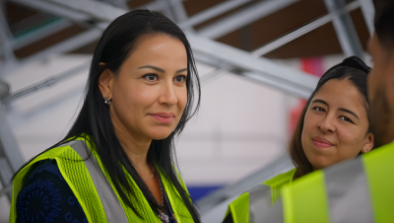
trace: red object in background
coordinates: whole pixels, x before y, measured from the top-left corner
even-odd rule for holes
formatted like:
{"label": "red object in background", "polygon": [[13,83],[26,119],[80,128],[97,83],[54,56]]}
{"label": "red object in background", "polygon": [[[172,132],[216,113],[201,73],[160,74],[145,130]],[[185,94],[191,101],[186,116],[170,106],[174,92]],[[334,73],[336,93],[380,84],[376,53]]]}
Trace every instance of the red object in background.
{"label": "red object in background", "polygon": [[[302,58],[300,61],[301,65],[301,69],[305,72],[320,77],[322,76],[324,72],[323,65],[323,60],[320,56],[316,58]],[[289,137],[290,138],[292,137],[293,133],[298,121],[300,115],[306,103],[306,99],[300,99],[298,103],[290,110]]]}

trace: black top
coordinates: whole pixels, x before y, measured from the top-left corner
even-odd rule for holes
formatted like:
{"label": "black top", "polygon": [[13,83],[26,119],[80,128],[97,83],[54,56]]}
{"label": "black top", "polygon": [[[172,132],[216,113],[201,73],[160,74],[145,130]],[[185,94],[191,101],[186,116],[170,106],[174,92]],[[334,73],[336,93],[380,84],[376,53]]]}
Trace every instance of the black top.
{"label": "black top", "polygon": [[37,162],[29,175],[25,177],[22,187],[18,195],[16,207],[17,215],[16,223],[21,223],[40,222],[50,223],[54,222],[59,223],[88,223],[87,219],[80,205],[72,191],[60,173],[55,160],[48,160]]}

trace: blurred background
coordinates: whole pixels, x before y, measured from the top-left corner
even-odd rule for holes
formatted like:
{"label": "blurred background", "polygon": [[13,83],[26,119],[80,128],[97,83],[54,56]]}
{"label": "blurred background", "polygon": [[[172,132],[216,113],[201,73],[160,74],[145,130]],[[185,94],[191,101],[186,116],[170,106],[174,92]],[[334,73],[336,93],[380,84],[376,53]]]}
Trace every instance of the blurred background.
{"label": "blurred background", "polygon": [[373,0],[221,0],[0,0],[0,119],[0,222],[8,222],[11,187],[9,183],[11,177],[22,164],[63,138],[77,115],[84,96],[84,88],[93,51],[102,32],[112,20],[130,10],[143,8],[161,12],[174,21],[186,32],[194,53],[202,85],[201,108],[178,138],[176,144],[177,164],[193,198],[197,203],[204,222],[221,222],[229,202],[241,193],[277,174],[288,170],[293,167],[287,153],[287,144],[305,101],[313,90],[320,76],[330,67],[349,56],[357,55],[371,65],[366,49],[369,37],[373,31]]}

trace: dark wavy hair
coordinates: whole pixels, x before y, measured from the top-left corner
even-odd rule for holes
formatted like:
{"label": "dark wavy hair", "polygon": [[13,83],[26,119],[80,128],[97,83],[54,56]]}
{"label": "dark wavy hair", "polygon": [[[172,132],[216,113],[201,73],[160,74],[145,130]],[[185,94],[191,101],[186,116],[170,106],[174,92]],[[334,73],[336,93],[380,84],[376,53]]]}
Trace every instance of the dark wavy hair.
{"label": "dark wavy hair", "polygon": [[[301,141],[301,136],[303,129],[304,120],[307,109],[310,105],[311,101],[314,96],[326,82],[333,79],[337,79],[341,80],[346,79],[350,81],[359,91],[363,96],[365,103],[365,107],[368,114],[368,106],[367,83],[367,75],[371,68],[370,68],[360,59],[354,56],[347,58],[342,62],[334,66],[324,73],[320,79],[315,89],[307,101],[301,113],[291,140],[289,146],[289,150],[291,158],[293,162],[297,169],[296,177],[300,177],[309,173],[313,171],[313,167],[307,158],[304,152]],[[368,133],[371,131],[368,127]]]}
{"label": "dark wavy hair", "polygon": [[[104,70],[108,69],[117,74],[121,66],[131,53],[140,39],[150,35],[165,34],[180,40],[184,45],[187,55],[187,70],[188,74],[186,78],[187,96],[187,103],[182,116],[174,131],[165,139],[152,141],[147,156],[148,161],[156,165],[178,192],[192,217],[195,222],[200,222],[200,217],[189,195],[182,187],[173,164],[174,155],[174,137],[182,131],[186,123],[198,110],[200,103],[200,84],[190,44],[182,30],[168,18],[157,12],[146,10],[133,10],[117,18],[108,26],[101,36],[94,53],[90,68],[89,76],[86,87],[86,96],[80,112],[76,120],[64,139],[47,150],[54,148],[77,137],[87,134],[92,138],[96,150],[115,187],[121,198],[138,216],[143,217],[136,207],[142,203],[136,204],[131,202],[129,197],[136,198],[136,190],[140,189],[155,213],[159,214],[159,205],[128,158],[119,141],[114,131],[108,107],[104,102],[103,97],[98,86],[98,80]],[[134,188],[133,184],[128,180],[128,173],[133,179],[139,188]],[[103,62],[105,66],[100,66],[99,62]],[[198,97],[195,103],[196,92]]]}

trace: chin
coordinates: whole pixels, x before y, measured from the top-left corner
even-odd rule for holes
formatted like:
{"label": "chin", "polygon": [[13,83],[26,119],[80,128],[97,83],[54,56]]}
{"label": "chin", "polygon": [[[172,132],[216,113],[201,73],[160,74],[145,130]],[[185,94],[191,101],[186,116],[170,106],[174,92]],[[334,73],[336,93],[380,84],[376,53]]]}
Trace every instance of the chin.
{"label": "chin", "polygon": [[165,139],[170,136],[173,131],[173,129],[169,130],[163,131],[157,131],[151,132],[150,137],[151,138],[154,140],[160,140]]}
{"label": "chin", "polygon": [[315,170],[318,169],[322,169],[327,167],[333,164],[334,163],[330,162],[323,157],[315,157],[312,162],[310,162]]}

